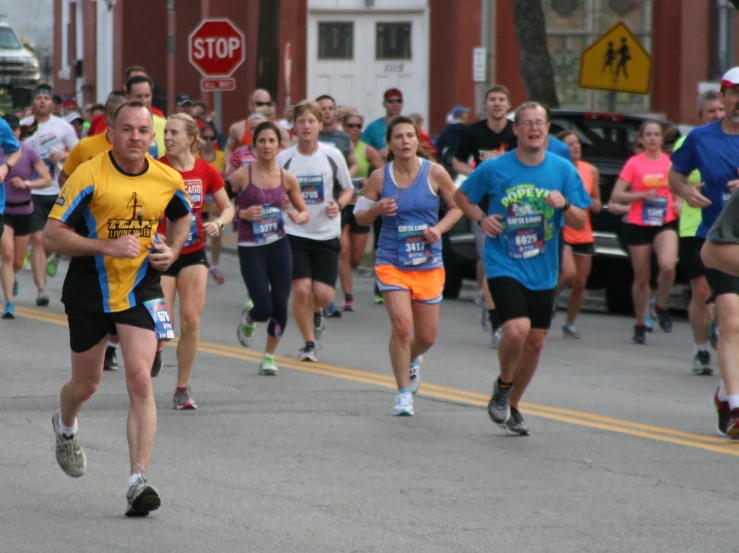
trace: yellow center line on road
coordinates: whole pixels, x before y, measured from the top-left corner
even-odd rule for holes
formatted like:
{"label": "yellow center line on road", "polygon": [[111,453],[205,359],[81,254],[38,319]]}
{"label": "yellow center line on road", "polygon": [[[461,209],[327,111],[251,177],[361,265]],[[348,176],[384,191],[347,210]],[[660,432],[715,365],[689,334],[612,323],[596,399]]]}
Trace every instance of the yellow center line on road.
{"label": "yellow center line on road", "polygon": [[[567,423],[634,436],[731,455],[739,456],[739,443],[733,443],[722,438],[691,433],[618,419],[595,414],[536,404],[522,403],[520,408],[527,414]],[[318,363],[305,363],[289,357],[276,356],[276,361],[280,367],[308,373],[354,381],[384,388],[395,390],[396,386],[394,378],[388,375]],[[473,406],[486,407],[489,399],[488,395],[423,382],[420,396],[438,399]],[[200,342],[198,351],[214,355],[258,363],[262,357],[261,353],[239,347],[209,342]],[[19,316],[44,322],[67,326],[67,320],[65,315],[20,306],[15,309]],[[167,344],[175,347],[178,340],[173,340]]]}

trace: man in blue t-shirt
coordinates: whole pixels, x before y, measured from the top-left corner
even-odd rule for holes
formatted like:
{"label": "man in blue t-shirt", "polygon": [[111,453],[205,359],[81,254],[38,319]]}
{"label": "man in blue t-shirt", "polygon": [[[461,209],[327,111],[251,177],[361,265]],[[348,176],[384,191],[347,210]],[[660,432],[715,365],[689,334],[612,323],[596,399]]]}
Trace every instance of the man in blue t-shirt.
{"label": "man in blue t-shirt", "polygon": [[375,148],[380,154],[385,162],[387,159],[388,151],[386,141],[386,134],[387,122],[392,118],[400,114],[403,107],[403,99],[402,92],[396,88],[392,88],[385,91],[382,104],[386,111],[386,115],[370,123],[363,132],[361,136],[361,141]]}
{"label": "man in blue t-shirt", "polygon": [[[725,204],[739,186],[739,67],[735,67],[723,75],[719,97],[725,109],[725,116],[720,120],[694,129],[687,136],[681,147],[671,155],[672,165],[669,176],[670,188],[690,205],[702,209],[702,221],[696,233],[696,246],[699,252],[708,238],[702,257],[710,268],[701,263],[716,302],[716,318],[719,328],[718,363],[722,379],[713,400],[717,411],[719,432],[734,440],[739,440],[739,332],[734,321],[739,320],[739,277],[728,273],[732,264],[728,255],[736,255],[732,248],[724,246],[732,232],[726,232],[724,221],[731,222],[725,217],[718,218]],[[689,174],[695,169],[699,170],[704,185],[694,186],[689,183]]]}
{"label": "man in blue t-shirt", "polygon": [[[467,179],[454,196],[457,204],[471,220],[479,224],[487,236],[484,249],[485,274],[503,326],[503,333],[499,345],[500,377],[496,380],[488,409],[491,419],[506,430],[518,434],[528,434],[529,429],[518,409],[518,404],[536,370],[543,345],[551,323],[554,294],[558,276],[558,244],[561,227],[566,224],[576,229],[584,228],[586,218],[585,209],[592,204],[574,164],[547,152],[547,136],[550,126],[546,110],[537,102],[526,102],[516,110],[513,128],[518,140],[518,147],[513,151],[482,163]],[[488,213],[484,213],[477,204],[485,197],[489,198]]]}

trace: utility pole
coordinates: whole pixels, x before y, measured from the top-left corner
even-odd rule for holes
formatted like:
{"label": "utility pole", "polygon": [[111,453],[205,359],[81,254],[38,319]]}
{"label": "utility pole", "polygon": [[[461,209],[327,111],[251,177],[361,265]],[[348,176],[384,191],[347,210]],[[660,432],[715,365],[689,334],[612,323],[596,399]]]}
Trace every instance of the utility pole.
{"label": "utility pole", "polygon": [[272,95],[273,99],[277,98],[280,60],[279,52],[280,22],[280,0],[260,0],[259,17],[259,23],[257,43],[256,76],[256,87],[266,89]]}

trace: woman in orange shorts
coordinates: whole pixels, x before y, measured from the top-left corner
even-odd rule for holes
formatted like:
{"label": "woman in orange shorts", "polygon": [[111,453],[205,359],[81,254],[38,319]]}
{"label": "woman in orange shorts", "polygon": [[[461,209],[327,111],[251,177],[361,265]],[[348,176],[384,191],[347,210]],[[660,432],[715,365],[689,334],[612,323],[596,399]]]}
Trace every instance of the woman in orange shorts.
{"label": "woman in orange shorts", "polygon": [[[419,138],[418,129],[408,117],[396,116],[388,124],[386,136],[389,152],[388,163],[383,170],[374,172],[369,178],[364,196],[358,198],[354,212],[358,225],[369,226],[378,216],[382,216],[383,227],[379,237],[375,268],[377,284],[382,294],[391,322],[390,357],[398,388],[393,415],[414,415],[413,396],[419,388],[421,355],[433,345],[437,334],[440,304],[444,283],[444,274],[440,237],[460,219],[462,212],[457,208],[453,198],[455,188],[448,174],[440,165],[418,157]],[[443,219],[439,220],[439,199],[441,195],[449,209]]]}

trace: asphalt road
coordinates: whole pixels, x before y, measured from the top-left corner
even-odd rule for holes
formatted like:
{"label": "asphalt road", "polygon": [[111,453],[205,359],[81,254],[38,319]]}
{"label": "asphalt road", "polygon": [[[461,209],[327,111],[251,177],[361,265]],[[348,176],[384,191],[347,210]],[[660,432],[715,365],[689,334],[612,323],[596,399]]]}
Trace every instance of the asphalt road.
{"label": "asphalt road", "polygon": [[58,392],[69,373],[67,329],[59,299],[65,264],[49,287],[54,300],[49,308],[36,308],[29,272],[22,272],[18,320],[0,322],[0,423],[5,446],[0,451],[0,553],[169,552],[491,552],[648,552],[739,551],[733,531],[739,488],[733,478],[739,447],[717,436],[711,398],[718,377],[693,377],[688,323],[679,320],[671,334],[648,334],[648,346],[631,345],[631,319],[586,313],[578,323],[585,338],[576,342],[561,337],[562,313],[558,315],[523,410],[532,431],[529,437],[507,436],[487,418],[486,406],[498,360],[479,324],[479,310],[468,300],[444,302],[438,342],[425,359],[415,418],[392,418],[394,387],[387,355],[388,321],[383,307],[371,305],[371,279],[357,278],[357,311],[329,323],[317,365],[296,362],[299,334],[291,321],[282,345],[279,377],[260,377],[256,373],[265,331],[258,333],[254,351],[240,347],[234,333],[245,293],[235,258],[227,255],[222,262],[228,281],[221,287],[209,282],[200,353],[191,383],[200,410],[180,413],[170,407],[175,380],[174,349],[167,347],[164,371],[155,381],[160,426],[148,478],[162,493],[163,507],[144,520],[123,517],[128,466],[125,428],[127,401],[123,371],[105,374],[99,391],[80,413],[80,435],[88,457],[88,471],[82,479],[67,478],[56,465],[50,417],[58,407]]}

